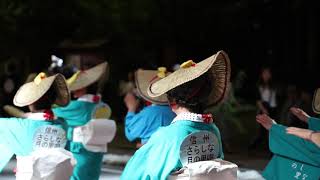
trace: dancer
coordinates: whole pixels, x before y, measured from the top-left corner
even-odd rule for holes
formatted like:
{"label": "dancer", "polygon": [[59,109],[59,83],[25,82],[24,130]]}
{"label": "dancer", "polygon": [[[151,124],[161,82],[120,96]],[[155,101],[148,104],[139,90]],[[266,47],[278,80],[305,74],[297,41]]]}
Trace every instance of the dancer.
{"label": "dancer", "polygon": [[[274,154],[271,160],[263,172],[263,176],[267,179],[320,179],[320,148],[312,141],[317,139],[315,139],[314,133],[310,133],[308,137],[302,138],[291,135],[297,133],[295,128],[288,128],[284,126],[278,124],[272,119],[268,115],[264,114],[265,115],[257,115],[257,122],[261,124],[265,128],[269,131],[269,145],[270,151]],[[303,111],[297,108],[291,108],[291,112],[297,117],[301,120],[308,123],[309,128],[312,132],[320,130],[320,120],[309,116]],[[314,103],[317,101],[314,101],[313,106],[316,113],[320,112],[319,103]]]}
{"label": "dancer", "polygon": [[[99,131],[102,133],[110,133],[111,138],[107,139],[107,138],[104,139],[98,136],[105,136],[105,134],[88,133],[82,132],[91,129],[87,127],[97,127],[91,123],[95,123],[94,119],[102,118],[106,119],[110,118],[111,110],[108,105],[107,105],[101,101],[101,96],[97,95],[98,85],[98,80],[106,73],[108,64],[105,62],[94,67],[84,71],[80,71],[76,73],[70,78],[67,80],[71,93],[76,100],[71,101],[68,106],[55,108],[53,110],[55,115],[64,119],[65,119],[67,126],[68,149],[72,152],[77,162],[71,180],[98,180],[100,175],[103,155],[106,152],[107,148],[106,144],[113,138],[115,131],[115,125],[111,125],[111,132],[106,132],[109,130]],[[103,139],[99,146],[94,147],[86,142],[85,139],[88,139],[90,134],[94,134],[97,139]]]}
{"label": "dancer", "polygon": [[138,103],[134,95],[130,93],[126,95],[125,100],[124,100],[128,109],[125,121],[125,134],[128,140],[132,141],[136,139],[141,139],[141,145],[145,144],[153,133],[160,127],[169,125],[175,116],[175,114],[168,105],[168,100],[165,94],[159,97],[150,97],[147,93],[149,83],[154,82],[165,77],[169,74],[164,67],[159,67],[158,71],[150,70],[138,70],[135,75],[135,82],[138,94],[141,97],[147,102],[151,104],[143,108],[140,112],[135,112],[137,111]]}
{"label": "dancer", "polygon": [[226,53],[219,51],[218,53],[196,64],[191,60],[181,64],[180,68],[171,74],[151,84],[148,89],[148,93],[150,97],[158,97],[166,93],[172,109],[177,115],[169,126],[163,127],[154,133],[146,144],[140,148],[128,162],[120,179],[165,179],[174,171],[182,168],[182,164],[180,160],[180,146],[183,141],[189,134],[201,131],[208,131],[218,138],[218,145],[215,150],[218,156],[213,158],[223,158],[220,133],[214,122],[213,117],[209,114],[203,114],[205,109],[209,105],[215,105],[223,100],[229,83],[230,73],[230,63]]}
{"label": "dancer", "polygon": [[[69,102],[69,91],[63,75],[59,74],[50,77],[46,77],[45,73],[40,73],[34,80],[21,86],[14,97],[13,104],[20,107],[28,106],[31,112],[29,113],[24,113],[22,118],[0,118],[0,133],[2,138],[0,140],[0,172],[4,167],[14,154],[16,155],[17,161],[16,179],[21,180],[28,180],[42,178],[46,178],[58,180],[65,180],[69,179],[72,173],[72,154],[65,151],[66,139],[66,133],[63,128],[62,119],[55,118],[51,108],[53,104],[61,106],[66,106]],[[41,165],[44,160],[48,163],[45,170]]]}

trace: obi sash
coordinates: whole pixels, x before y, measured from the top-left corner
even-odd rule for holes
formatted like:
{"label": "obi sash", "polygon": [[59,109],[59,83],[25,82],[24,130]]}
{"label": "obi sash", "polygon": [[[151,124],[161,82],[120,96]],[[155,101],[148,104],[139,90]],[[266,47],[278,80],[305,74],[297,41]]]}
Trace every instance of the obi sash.
{"label": "obi sash", "polygon": [[116,125],[115,121],[107,119],[91,119],[86,125],[82,126],[75,127],[73,130],[73,136],[72,141],[75,142],[82,143],[86,150],[94,152],[107,152],[107,143],[111,142],[115,136],[116,130]]}
{"label": "obi sash", "polygon": [[184,167],[178,171],[175,172],[171,174],[168,178],[170,180],[184,180],[188,179],[197,180],[210,180],[214,179],[237,180],[237,173],[238,167],[237,165],[230,162],[219,159],[215,159],[217,160],[207,161],[201,161],[189,164]]}
{"label": "obi sash", "polygon": [[32,152],[31,155],[25,156],[17,156],[17,163],[16,180],[69,180],[72,174],[74,165],[76,163],[73,157],[72,153],[61,148],[52,148],[50,149],[44,148],[42,149],[38,149]]}

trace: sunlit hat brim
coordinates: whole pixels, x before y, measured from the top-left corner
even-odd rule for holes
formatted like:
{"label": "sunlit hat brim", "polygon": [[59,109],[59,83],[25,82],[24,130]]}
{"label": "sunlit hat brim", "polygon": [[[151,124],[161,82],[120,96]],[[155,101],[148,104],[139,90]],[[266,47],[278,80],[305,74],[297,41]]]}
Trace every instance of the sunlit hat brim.
{"label": "sunlit hat brim", "polygon": [[[150,97],[148,94],[148,88],[151,83],[159,80],[160,79],[157,75],[158,71],[154,70],[137,70],[135,74],[135,82],[139,95],[145,100],[150,102],[154,104],[163,105],[164,105],[168,104],[168,100],[166,94],[156,97]],[[171,73],[166,73],[167,75]]]}
{"label": "sunlit hat brim", "polygon": [[103,75],[108,76],[108,71],[109,71],[107,62],[104,62],[94,67],[84,71],[81,71],[74,82],[72,82],[69,86],[70,91],[73,91],[85,88],[98,81]]}
{"label": "sunlit hat brim", "polygon": [[318,114],[320,114],[320,88],[316,90],[314,94],[312,106],[313,107],[313,111]]}
{"label": "sunlit hat brim", "polygon": [[194,80],[202,75],[207,72],[212,76],[212,90],[209,97],[208,106],[215,105],[223,101],[225,96],[226,96],[229,84],[231,71],[230,61],[227,54],[223,51],[220,51],[208,58],[198,63],[193,66],[186,68],[181,68],[164,78],[158,81],[151,84],[148,89],[148,95],[151,97],[158,97],[179,86],[187,82]]}
{"label": "sunlit hat brim", "polygon": [[69,91],[64,76],[60,74],[56,74],[56,75],[48,77],[42,80],[41,79],[41,83],[37,84],[32,81],[21,86],[14,97],[13,101],[14,105],[21,107],[33,104],[34,103],[38,100],[53,86],[53,87],[57,94],[57,97],[54,103],[60,106],[64,106],[68,104],[70,99]]}

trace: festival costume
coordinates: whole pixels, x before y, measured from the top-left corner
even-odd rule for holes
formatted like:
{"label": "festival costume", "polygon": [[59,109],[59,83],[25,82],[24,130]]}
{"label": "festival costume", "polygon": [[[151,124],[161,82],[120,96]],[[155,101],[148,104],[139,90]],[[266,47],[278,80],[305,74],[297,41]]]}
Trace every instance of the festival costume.
{"label": "festival costume", "polygon": [[[0,172],[15,153],[17,160],[16,180],[44,179],[61,180],[66,180],[70,178],[74,163],[73,155],[64,149],[66,144],[66,133],[63,128],[63,120],[55,118],[51,110],[45,110],[41,112],[23,114],[23,118],[0,118],[0,136],[2,137],[0,140]],[[32,82],[24,84],[18,91],[14,98],[14,104],[21,107],[32,104],[37,101],[53,86],[56,92],[57,96],[55,103],[61,106],[66,106],[69,102],[69,92],[64,77],[60,74],[50,77],[46,77],[44,73],[40,73]]]}
{"label": "festival costume", "polygon": [[168,101],[166,95],[158,97],[152,98],[147,94],[148,86],[149,84],[158,80],[170,74],[164,67],[159,67],[158,71],[154,70],[138,70],[135,74],[135,82],[137,89],[138,95],[142,97],[146,101],[151,103],[152,105],[144,107],[139,113],[133,112],[128,112],[125,118],[125,135],[129,141],[133,141],[137,139],[141,139],[141,143],[144,144],[148,141],[151,135],[160,127],[164,126],[168,126],[176,115],[172,111],[168,105]]}
{"label": "festival costume", "polygon": [[[127,164],[122,174],[121,179],[165,179],[169,178],[170,174],[174,173],[187,164],[192,164],[201,161],[213,160],[217,158],[223,158],[223,154],[221,142],[220,132],[213,122],[212,116],[207,114],[198,114],[185,112],[177,115],[170,125],[166,127],[162,127],[152,135],[148,142],[134,154]],[[218,53],[196,64],[192,61],[188,61],[182,64],[181,68],[169,75],[150,84],[148,88],[148,95],[151,97],[158,97],[166,93],[176,87],[197,78],[206,72],[211,76],[212,84],[212,90],[208,98],[208,105],[215,105],[221,102],[224,98],[228,87],[230,75],[230,63],[227,54],[220,50]],[[202,157],[196,156],[187,158],[189,159],[186,164],[181,155],[181,150],[188,155],[194,153],[193,156],[200,152],[196,143],[189,152],[183,144],[190,139],[197,133],[209,134],[217,140],[208,143],[207,146],[202,146],[201,152],[207,152],[214,153]]]}
{"label": "festival costume", "polygon": [[[67,107],[58,107],[53,109],[55,116],[65,119],[66,124],[68,145],[67,143],[67,149],[71,151],[77,161],[77,163],[74,169],[71,179],[74,180],[98,180],[101,172],[101,169],[103,154],[107,152],[107,144],[115,137],[116,126],[115,122],[109,119],[111,115],[111,110],[109,106],[101,101],[101,96],[91,94],[87,94],[80,97],[76,100],[71,101]],[[98,81],[105,72],[107,68],[107,64],[106,62],[84,71],[80,71],[74,74],[71,78],[67,80],[71,91],[75,91],[79,89],[85,88]]]}
{"label": "festival costume", "polygon": [[[320,149],[317,145],[312,142],[286,133],[286,126],[274,124],[269,131],[269,148],[274,154],[271,160],[263,172],[263,176],[268,180],[297,179],[320,179]],[[320,119],[312,117],[308,118],[308,129],[315,131],[320,131]],[[314,95],[313,104],[313,108],[316,113],[320,113],[320,93],[319,88]]]}

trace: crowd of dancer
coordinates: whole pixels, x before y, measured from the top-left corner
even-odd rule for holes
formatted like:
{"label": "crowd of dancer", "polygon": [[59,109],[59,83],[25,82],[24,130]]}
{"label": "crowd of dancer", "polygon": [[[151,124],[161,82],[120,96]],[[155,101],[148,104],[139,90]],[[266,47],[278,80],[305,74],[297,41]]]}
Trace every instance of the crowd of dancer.
{"label": "crowd of dancer", "polygon": [[[182,63],[174,72],[169,72],[164,66],[154,70],[147,70],[139,69],[135,73],[134,91],[130,91],[125,95],[124,100],[127,110],[124,123],[126,137],[129,141],[140,140],[137,146],[137,150],[126,165],[120,178],[125,180],[138,179],[182,179],[186,177],[204,179],[237,179],[237,165],[224,160],[222,141],[219,129],[215,124],[216,121],[224,121],[206,112],[206,108],[216,106],[223,102],[229,94],[231,69],[229,57],[224,51],[220,51],[215,54],[197,63],[191,60]],[[16,178],[20,180],[38,179],[71,180],[99,180],[103,156],[107,151],[107,144],[111,142],[115,136],[116,126],[115,122],[111,119],[111,109],[108,104],[104,103],[98,91],[99,81],[109,75],[109,64],[105,62],[87,69],[80,69],[67,79],[61,74],[56,74],[49,76],[42,72],[21,86],[13,98],[14,105],[20,107],[28,107],[31,112],[26,112],[15,110],[12,118],[0,118],[0,172],[15,154],[17,161]],[[270,78],[270,72],[266,69],[262,74],[263,81],[258,88],[258,99],[257,104],[260,111],[255,120],[261,125],[258,138],[253,142],[252,147],[261,141],[261,137],[268,135],[270,151],[273,153],[273,157],[263,172],[263,178],[268,179],[320,179],[320,119],[310,116],[301,109],[293,107],[289,110],[302,122],[308,124],[308,129],[288,127],[276,123],[273,116],[274,110],[277,105],[276,96],[272,84],[268,82]],[[320,114],[320,91],[316,91],[312,105],[315,112]],[[139,101],[143,102],[144,106],[139,106]]]}

